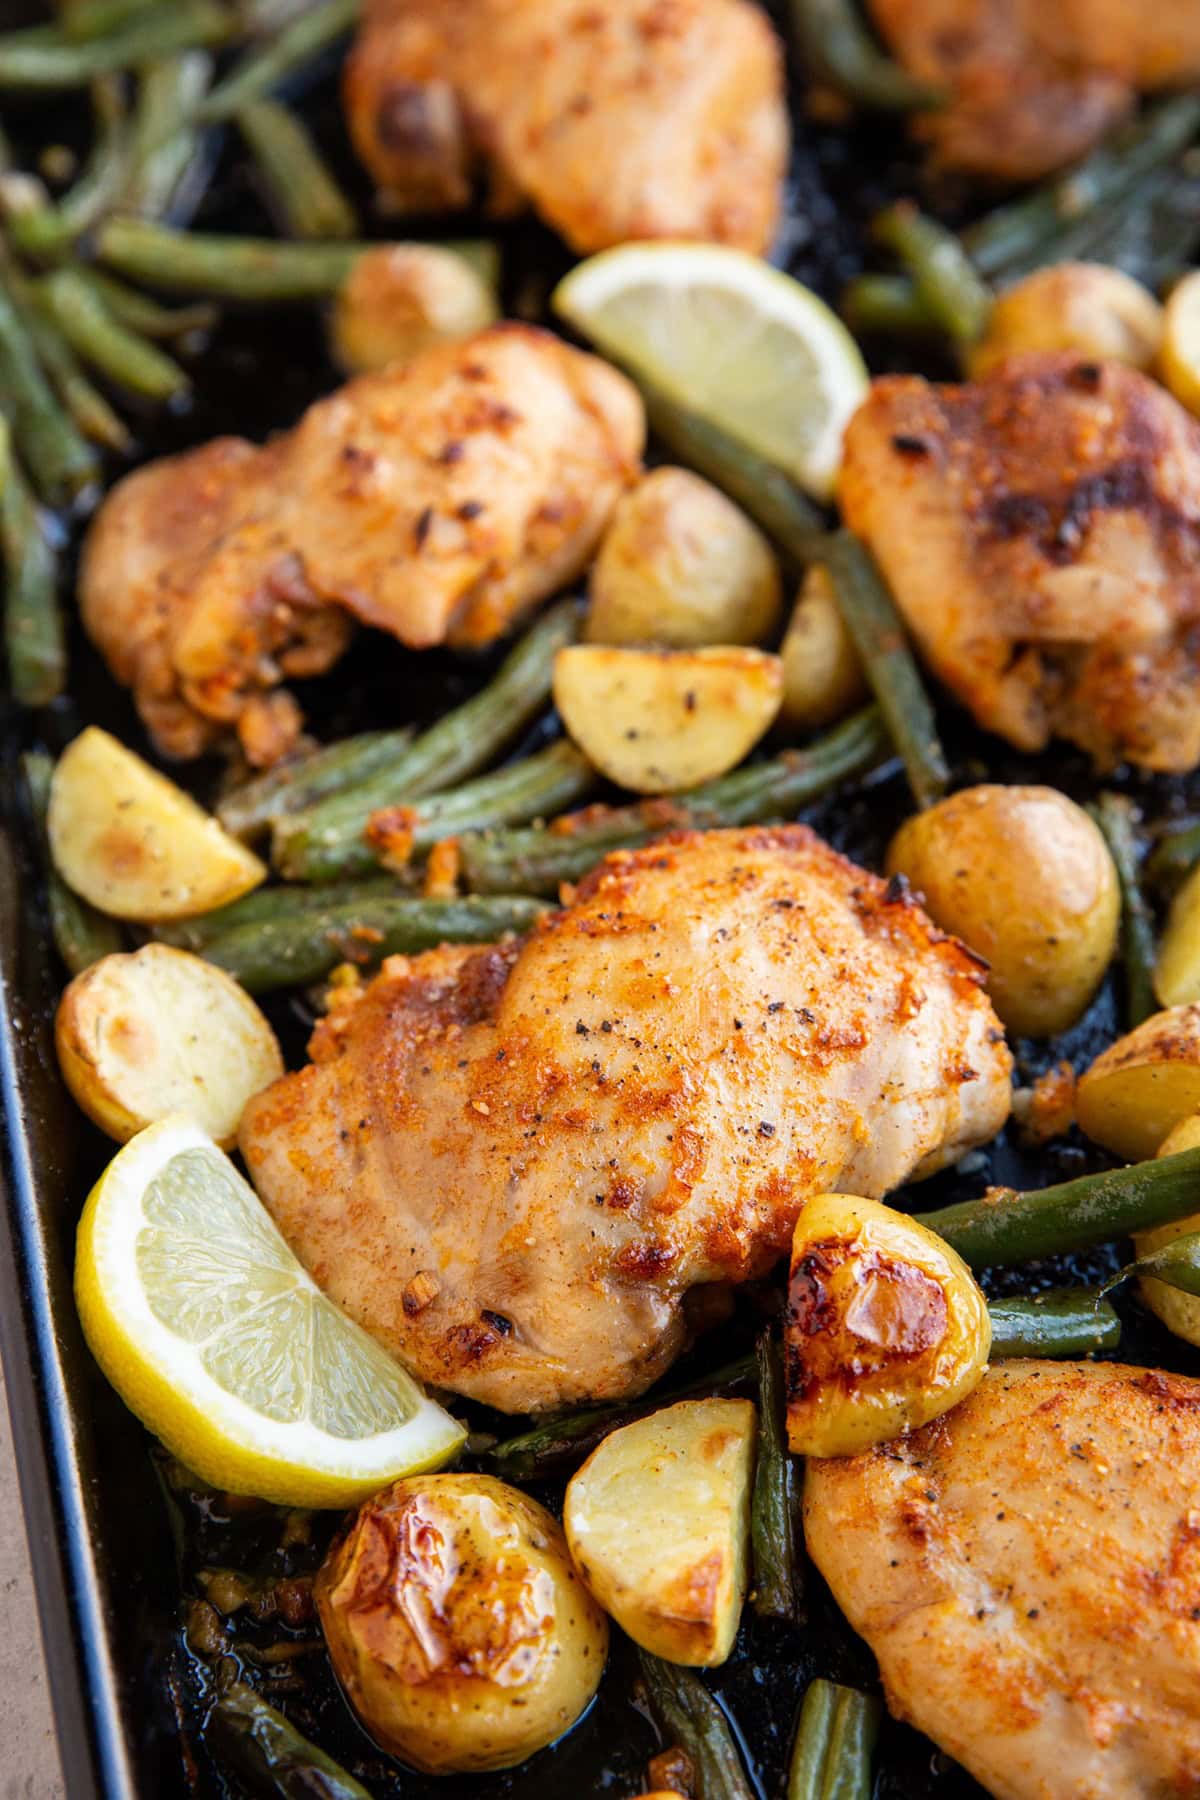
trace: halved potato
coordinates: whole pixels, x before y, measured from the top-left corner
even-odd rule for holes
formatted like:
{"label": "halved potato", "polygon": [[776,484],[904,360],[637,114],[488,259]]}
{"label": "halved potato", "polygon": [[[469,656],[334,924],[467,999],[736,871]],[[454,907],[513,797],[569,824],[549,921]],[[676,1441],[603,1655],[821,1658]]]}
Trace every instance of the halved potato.
{"label": "halved potato", "polygon": [[[1144,1302],[1176,1336],[1189,1343],[1200,1346],[1200,1298],[1151,1277],[1139,1277],[1139,1289]],[[1200,1232],[1200,1212],[1135,1235],[1133,1241],[1136,1254],[1139,1258],[1150,1255],[1180,1237]],[[1164,1157],[1200,1147],[1200,1114],[1193,1114],[1178,1123],[1158,1148],[1156,1156]]]}
{"label": "halved potato", "polygon": [[81,1108],[106,1133],[122,1143],[151,1123],[175,1113],[185,1113],[225,1148],[233,1146],[245,1102],[283,1074],[283,1060],[275,1033],[257,1004],[229,974],[188,951],[151,943],[131,954],[108,955],[75,978],[62,996],[56,1019],[56,1047],[64,1079]]}
{"label": "halved potato", "polygon": [[859,658],[836,601],[831,579],[823,565],[813,564],[807,572],[781,647],[784,680],[783,717],[799,730],[816,730],[837,720],[867,696],[867,685]]}
{"label": "halved potato", "polygon": [[433,243],[378,245],[359,254],[335,298],[330,325],[331,346],[335,360],[351,374],[407,362],[434,344],[463,339],[489,326],[499,314],[494,289],[478,269],[459,253]]}
{"label": "halved potato", "polygon": [[66,883],[100,910],[118,918],[155,923],[203,913],[236,898],[260,884],[268,873],[259,858],[233,838],[187,794],[105,731],[93,725],[74,739],[57,763],[51,786],[47,825],[53,862]]}
{"label": "halved potato", "polygon": [[1076,1120],[1087,1136],[1127,1162],[1152,1158],[1166,1137],[1183,1120],[1200,1110],[1200,1004],[1187,1004],[1157,1012],[1102,1053],[1078,1080],[1076,1092]]}
{"label": "halved potato", "polygon": [[1169,1007],[1200,1000],[1200,865],[1188,876],[1173,898],[1165,930],[1160,943],[1153,980],[1154,990],[1162,1005]]}
{"label": "halved potato", "polygon": [[991,1320],[984,1297],[965,1263],[946,1242],[913,1219],[875,1201],[848,1195],[822,1194],[810,1199],[801,1210],[794,1233],[785,1332],[788,1441],[793,1453],[824,1457],[852,1455],[923,1425],[963,1399],[983,1376],[991,1346]]}
{"label": "halved potato", "polygon": [[967,354],[971,377],[976,380],[1014,354],[1038,350],[1074,351],[1096,361],[1119,361],[1139,369],[1149,369],[1158,354],[1164,331],[1164,310],[1150,290],[1117,268],[1104,264],[1068,261],[1041,268],[1001,292],[994,302],[984,336]]}
{"label": "halved potato", "polygon": [[746,1585],[750,1495],[756,1443],[756,1408],[748,1400],[704,1399],[679,1402],[616,1430],[603,1440],[567,1486],[563,1518],[571,1555],[590,1592],[636,1643],[666,1660],[694,1666],[713,1666],[727,1659],[736,1636]]}
{"label": "halved potato", "polygon": [[711,780],[736,766],[771,725],[782,700],[782,666],[779,658],[747,647],[729,646],[676,650],[573,646],[557,653],[553,696],[568,733],[599,770],[621,786],[642,793],[674,792]]}

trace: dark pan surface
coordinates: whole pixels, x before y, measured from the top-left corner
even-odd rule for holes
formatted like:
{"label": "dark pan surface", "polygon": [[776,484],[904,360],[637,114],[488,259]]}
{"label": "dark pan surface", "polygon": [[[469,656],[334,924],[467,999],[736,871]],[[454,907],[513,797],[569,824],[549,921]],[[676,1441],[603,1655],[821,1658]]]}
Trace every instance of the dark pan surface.
{"label": "dark pan surface", "polygon": [[[9,1125],[4,1171],[11,1245],[0,1230],[0,1330],[70,1794],[152,1800],[242,1794],[208,1756],[203,1730],[209,1679],[181,1633],[185,1598],[198,1594],[197,1570],[220,1564],[280,1575],[311,1568],[337,1520],[322,1518],[312,1545],[280,1549],[281,1517],[271,1509],[226,1515],[211,1500],[165,1495],[152,1445],[97,1372],[82,1342],[70,1294],[73,1231],[82,1200],[112,1148],[76,1114],[60,1088],[48,1026],[62,977],[54,963],[16,791],[15,755],[30,740],[59,748],[86,719],[104,723],[137,748],[148,748],[127,700],[80,643],[72,698],[35,720],[0,717],[0,1075]],[[265,1678],[253,1649],[288,1634],[275,1625],[234,1629],[245,1674],[382,1800],[424,1795],[551,1800],[638,1793],[658,1735],[634,1697],[632,1657],[619,1634],[597,1704],[566,1741],[506,1776],[427,1780],[382,1757],[351,1719],[320,1651],[284,1665],[283,1681]],[[314,309],[230,311],[196,366],[196,398],[188,410],[146,421],[141,453],[155,456],[230,430],[257,437],[292,423],[308,401],[336,383]],[[920,189],[920,175],[898,130],[817,128],[800,121],[783,261],[830,298],[861,263],[865,223],[884,198]],[[810,1568],[805,1622],[794,1628],[747,1618],[734,1657],[711,1681],[738,1726],[764,1800],[779,1794],[797,1700],[813,1674],[872,1684],[873,1663]],[[386,640],[365,636],[337,672],[302,696],[320,735],[437,715],[485,677],[489,664],[407,653]],[[887,770],[863,788],[842,793],[804,815],[838,845],[873,867],[908,803],[901,778]],[[990,1180],[1039,1185],[1079,1172],[1096,1158],[1076,1137],[1033,1158],[1008,1140],[921,1190],[921,1207],[980,1193]],[[965,1800],[982,1792],[922,1737],[889,1721],[882,1735],[875,1800]],[[1047,779],[1081,797],[1092,787],[1084,761],[1064,752],[1038,763],[1019,758],[947,709],[942,720],[959,779]],[[537,317],[565,256],[549,235],[526,223],[504,232],[509,309]],[[1081,1026],[1051,1047],[1018,1047],[1024,1080],[1063,1056],[1083,1065],[1116,1029],[1111,981]],[[263,229],[248,176],[227,148],[200,224],[227,230]],[[1127,1357],[1200,1373],[1200,1360],[1124,1299]],[[1117,1261],[1106,1252],[1002,1275],[998,1292],[1092,1277]],[[305,102],[328,148],[366,206],[367,194],[345,157],[331,76]],[[1149,815],[1187,812],[1200,798],[1198,783],[1134,782]],[[748,1295],[733,1323],[692,1357],[697,1371],[736,1352],[760,1315]],[[273,1008],[293,1061],[301,1057],[307,1019],[296,1001]],[[4,122],[43,141],[42,103]],[[195,771],[198,792],[212,787],[213,765]],[[77,131],[78,111],[67,110],[56,130]]]}

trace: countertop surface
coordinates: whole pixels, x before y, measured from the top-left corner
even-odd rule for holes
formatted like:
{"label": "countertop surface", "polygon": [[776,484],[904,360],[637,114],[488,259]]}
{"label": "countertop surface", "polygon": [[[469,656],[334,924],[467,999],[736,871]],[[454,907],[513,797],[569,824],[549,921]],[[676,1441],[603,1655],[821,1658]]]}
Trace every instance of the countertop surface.
{"label": "countertop surface", "polygon": [[64,1794],[48,1691],[4,1390],[0,1372],[0,1800],[59,1800]]}

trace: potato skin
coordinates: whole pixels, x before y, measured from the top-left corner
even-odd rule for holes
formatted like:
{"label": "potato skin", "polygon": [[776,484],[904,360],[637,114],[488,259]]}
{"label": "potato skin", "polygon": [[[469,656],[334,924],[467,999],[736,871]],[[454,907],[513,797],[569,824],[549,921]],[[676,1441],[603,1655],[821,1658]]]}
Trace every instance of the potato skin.
{"label": "potato skin", "polygon": [[407,361],[434,344],[468,337],[492,323],[498,315],[495,297],[478,273],[464,258],[438,245],[404,244],[374,247],[359,257],[337,294],[330,324],[334,359],[350,374],[379,369],[394,363]]}
{"label": "potato skin", "polygon": [[1064,262],[1040,269],[1001,292],[994,303],[985,335],[969,354],[969,372],[975,380],[1012,355],[1031,350],[1072,350],[1099,361],[1118,361],[1141,370],[1149,369],[1158,355],[1164,332],[1164,310],[1150,291],[1127,274],[1111,266],[1084,262]]}
{"label": "potato skin", "polygon": [[985,1299],[964,1262],[950,1246],[918,1222],[878,1202],[852,1195],[815,1195],[801,1210],[794,1233],[784,1334],[788,1442],[793,1453],[821,1457],[852,1455],[926,1424],[964,1398],[983,1377],[991,1345],[991,1323]]}
{"label": "potato skin", "polygon": [[1166,1137],[1181,1122],[1200,1109],[1200,1002],[1175,1006],[1152,1015],[1104,1051],[1081,1076],[1076,1086],[1076,1119],[1085,1134],[1117,1156],[1132,1162],[1154,1157]]}
{"label": "potato skin", "polygon": [[586,1709],[599,1683],[607,1652],[608,1624],[574,1571],[559,1524],[533,1499],[491,1476],[442,1473],[402,1479],[365,1504],[328,1554],[315,1582],[314,1596],[335,1671],[363,1725],[383,1748],[424,1772],[483,1771],[510,1767],[565,1733]]}
{"label": "potato skin", "polygon": [[903,873],[924,898],[926,909],[937,924],[962,940],[989,964],[988,992],[1005,1025],[1022,1036],[1052,1036],[1073,1024],[1088,1006],[1115,952],[1120,915],[1119,880],[1103,837],[1089,816],[1059,791],[1045,787],[984,785],[962,790],[906,821],[893,840],[885,860],[888,874]]}
{"label": "potato skin", "polygon": [[766,538],[746,515],[716,487],[688,470],[660,466],[643,477],[618,503],[592,570],[586,636],[593,643],[620,645],[647,643],[683,648],[718,644],[755,645],[775,629],[781,608],[781,582],[776,562]]}
{"label": "potato skin", "polygon": [[867,696],[867,684],[855,647],[838,609],[830,578],[823,566],[814,564],[807,572],[780,649],[783,666],[784,691],[782,717],[800,731],[817,730],[836,721]]}
{"label": "potato skin", "polygon": [[[1200,1298],[1151,1277],[1141,1276],[1138,1283],[1142,1299],[1175,1336],[1200,1347]],[[1200,1212],[1135,1235],[1133,1241],[1136,1256],[1141,1258],[1165,1247],[1178,1238],[1200,1231]],[[1169,1156],[1200,1147],[1200,1113],[1193,1113],[1179,1122],[1160,1145],[1155,1155],[1160,1157]]]}

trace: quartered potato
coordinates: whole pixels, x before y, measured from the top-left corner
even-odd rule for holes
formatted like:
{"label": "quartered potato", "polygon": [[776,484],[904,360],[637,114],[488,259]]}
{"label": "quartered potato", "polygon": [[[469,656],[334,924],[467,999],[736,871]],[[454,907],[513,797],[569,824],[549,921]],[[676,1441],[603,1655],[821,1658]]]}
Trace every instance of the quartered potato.
{"label": "quartered potato", "polygon": [[803,731],[813,731],[833,723],[866,697],[867,687],[860,660],[836,601],[831,580],[824,566],[813,564],[807,572],[781,647],[784,689],[782,715],[788,723]]}
{"label": "quartered potato", "polygon": [[716,487],[685,468],[658,467],[647,474],[618,502],[592,571],[586,635],[592,642],[611,645],[650,644],[678,647],[757,643],[775,628],[781,607],[781,582],[776,562],[766,538],[746,515]]}
{"label": "quartered potato", "polygon": [[569,735],[599,770],[616,783],[638,793],[662,793],[683,790],[716,777],[735,767],[772,724],[782,699],[781,659],[754,649],[733,646],[680,650],[573,646],[558,652],[554,673],[554,699]]}
{"label": "quartered potato", "polygon": [[712,1667],[728,1658],[737,1632],[746,1586],[750,1496],[756,1443],[756,1409],[750,1401],[720,1399],[682,1401],[614,1431],[605,1438],[567,1485],[563,1522],[572,1556],[591,1593],[634,1641],[657,1656],[681,1664]]}
{"label": "quartered potato", "polygon": [[245,1102],[283,1074],[283,1060],[275,1033],[256,1003],[229,974],[187,951],[151,943],[134,953],[108,955],[71,981],[61,999],[56,1020],[56,1047],[64,1079],[83,1111],[110,1136],[123,1143],[147,1125],[173,1114],[189,1116],[224,1148],[233,1146]]}
{"label": "quartered potato", "polygon": [[888,874],[903,873],[921,895],[932,919],[988,962],[988,993],[1004,1024],[1021,1035],[1052,1036],[1066,1029],[1081,1016],[1101,981],[1115,952],[1120,915],[1118,875],[1102,835],[1088,815],[1065,795],[1049,787],[984,784],[958,792],[907,820],[891,842],[885,862]]}
{"label": "quartered potato", "polygon": [[266,866],[178,787],[101,728],[89,727],[70,744],[55,766],[46,825],[54,864],[68,885],[103,912],[122,919],[156,923],[203,913],[239,897],[265,880]]}
{"label": "quartered potato", "polygon": [[1200,1000],[1200,866],[1196,867],[1188,876],[1173,898],[1164,932],[1160,943],[1153,980],[1155,994],[1163,1006],[1169,1007]]}
{"label": "quartered potato", "polygon": [[873,1200],[827,1193],[805,1203],[794,1232],[784,1338],[788,1441],[793,1453],[823,1457],[852,1455],[923,1425],[955,1405],[976,1385],[985,1370],[991,1345],[991,1323],[985,1299],[965,1263],[949,1245],[918,1222]]}
{"label": "quartered potato", "polygon": [[[1141,1276],[1138,1281],[1142,1299],[1175,1336],[1200,1347],[1200,1298],[1151,1277]],[[1141,1258],[1161,1249],[1180,1237],[1200,1232],[1200,1212],[1135,1235],[1133,1240],[1136,1257]],[[1200,1114],[1193,1114],[1176,1125],[1159,1147],[1157,1156],[1165,1157],[1200,1147]]]}
{"label": "quartered potato", "polygon": [[336,1674],[366,1730],[390,1753],[429,1773],[496,1770],[513,1766],[568,1731],[588,1705],[599,1682],[607,1654],[608,1624],[574,1571],[560,1525],[535,1500],[491,1476],[470,1474],[436,1474],[402,1479],[362,1506],[344,1536],[335,1541],[315,1581],[314,1599]]}
{"label": "quartered potato", "polygon": [[332,349],[336,361],[351,375],[408,361],[432,345],[468,337],[492,324],[499,313],[494,290],[464,256],[437,244],[378,245],[358,256],[337,294],[331,320]]}
{"label": "quartered potato", "polygon": [[970,377],[976,380],[1010,356],[1029,351],[1073,351],[1097,361],[1118,361],[1141,370],[1150,369],[1159,352],[1164,330],[1164,310],[1149,289],[1120,270],[1109,265],[1067,261],[1040,269],[1000,292],[993,304],[984,336],[968,353]]}
{"label": "quartered potato", "polygon": [[1076,1119],[1084,1134],[1116,1156],[1131,1162],[1149,1159],[1178,1124],[1200,1109],[1200,1004],[1186,1004],[1156,1013],[1104,1051],[1079,1079],[1076,1091]]}

